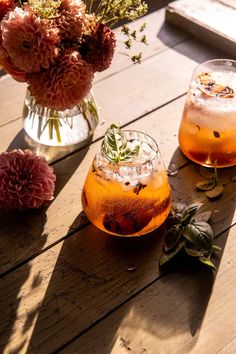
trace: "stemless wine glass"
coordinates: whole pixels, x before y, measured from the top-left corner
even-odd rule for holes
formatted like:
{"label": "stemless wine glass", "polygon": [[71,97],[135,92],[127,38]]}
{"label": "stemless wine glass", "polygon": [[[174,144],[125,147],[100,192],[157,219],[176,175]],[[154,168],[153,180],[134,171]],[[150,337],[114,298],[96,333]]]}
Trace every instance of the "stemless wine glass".
{"label": "stemless wine glass", "polygon": [[204,166],[213,167],[226,167],[236,165],[236,145],[235,141],[236,133],[236,61],[224,59],[216,59],[205,62],[201,64],[194,70],[187,97],[180,127],[179,132],[179,144],[181,149],[186,156],[193,161]]}
{"label": "stemless wine glass", "polygon": [[157,146],[154,140],[149,136],[141,132],[135,131],[124,131],[123,133],[126,139],[128,149],[132,149],[135,146],[139,145],[139,154],[130,162],[113,162],[108,159],[102,148],[96,155],[87,176],[82,193],[82,204],[85,212],[89,220],[100,229],[108,233],[120,236],[139,236],[150,232],[161,225],[167,217],[170,210],[171,200],[169,183],[163,163]]}

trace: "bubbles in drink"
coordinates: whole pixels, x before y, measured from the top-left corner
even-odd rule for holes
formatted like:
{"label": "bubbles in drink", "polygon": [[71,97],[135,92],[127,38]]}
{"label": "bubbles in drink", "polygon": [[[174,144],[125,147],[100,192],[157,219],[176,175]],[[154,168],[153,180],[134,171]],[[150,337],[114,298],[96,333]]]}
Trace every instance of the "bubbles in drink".
{"label": "bubbles in drink", "polygon": [[182,151],[192,160],[203,165],[223,167],[236,164],[236,146],[234,142],[236,130],[236,64],[228,65],[232,61],[220,61],[219,65],[217,59],[211,66],[211,62],[207,63],[206,67],[208,71],[201,71],[201,66],[197,69],[197,73],[195,74],[191,83],[184,110],[179,132],[179,141]]}
{"label": "bubbles in drink", "polygon": [[150,232],[163,223],[169,213],[170,207],[170,189],[166,173],[158,152],[158,148],[151,138],[139,132],[132,132],[131,137],[129,132],[127,132],[127,147],[132,150],[135,146],[139,145],[139,154],[130,162],[126,162],[112,163],[105,157],[101,150],[96,156],[86,179],[83,191],[82,201],[85,212],[89,219],[100,229],[113,234],[125,236],[138,236]]}

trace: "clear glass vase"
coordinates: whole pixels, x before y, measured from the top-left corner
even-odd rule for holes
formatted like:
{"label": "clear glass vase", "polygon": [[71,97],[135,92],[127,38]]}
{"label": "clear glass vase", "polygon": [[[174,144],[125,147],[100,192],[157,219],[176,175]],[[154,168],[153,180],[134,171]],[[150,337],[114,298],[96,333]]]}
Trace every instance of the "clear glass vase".
{"label": "clear glass vase", "polygon": [[27,89],[23,110],[24,128],[26,133],[33,141],[47,146],[58,147],[63,147],[77,145],[87,140],[92,134],[98,123],[99,118],[97,106],[92,93],[91,92],[78,104],[72,108],[61,111],[48,108],[37,103],[34,97],[33,98]]}

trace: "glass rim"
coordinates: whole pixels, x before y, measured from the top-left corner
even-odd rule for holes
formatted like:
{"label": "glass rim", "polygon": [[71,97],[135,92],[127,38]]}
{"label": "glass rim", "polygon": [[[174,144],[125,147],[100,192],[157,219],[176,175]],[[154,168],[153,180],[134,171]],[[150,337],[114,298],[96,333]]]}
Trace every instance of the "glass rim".
{"label": "glass rim", "polygon": [[151,162],[156,158],[159,156],[160,158],[160,152],[159,147],[157,143],[153,137],[146,133],[142,131],[134,129],[126,129],[121,131],[124,133],[136,133],[141,134],[149,138],[152,143],[154,144],[155,149],[156,150],[152,149],[155,153],[155,156],[146,160],[142,162],[134,163],[134,165],[132,165],[132,161],[128,162],[118,161],[120,162],[115,162],[108,159],[104,154],[101,145],[99,152],[100,152],[102,157],[112,165],[117,166],[124,166],[132,168],[142,166],[149,162]]}
{"label": "glass rim", "polygon": [[193,71],[193,73],[202,66],[208,64],[219,62],[230,62],[235,64],[235,70],[236,68],[236,60],[234,59],[221,58],[219,59],[210,59],[197,64]]}
{"label": "glass rim", "polygon": [[[226,74],[230,74],[231,71],[235,76],[236,72],[236,60],[232,59],[222,58],[218,59],[211,59],[198,64],[193,70],[189,85],[189,89],[191,89],[192,82],[198,78],[199,73],[204,72],[208,73],[208,69],[210,73],[215,71],[213,70],[218,70],[224,72],[224,69]],[[234,88],[234,96],[230,97],[219,97],[216,95],[209,95],[208,99],[209,97],[213,98],[218,102],[227,102],[231,104],[235,104],[236,100],[236,91]],[[214,68],[214,64],[219,65],[219,67]],[[212,64],[212,67],[208,66],[209,64]],[[232,65],[227,65],[227,63],[229,63]],[[226,70],[228,67],[228,71]]]}

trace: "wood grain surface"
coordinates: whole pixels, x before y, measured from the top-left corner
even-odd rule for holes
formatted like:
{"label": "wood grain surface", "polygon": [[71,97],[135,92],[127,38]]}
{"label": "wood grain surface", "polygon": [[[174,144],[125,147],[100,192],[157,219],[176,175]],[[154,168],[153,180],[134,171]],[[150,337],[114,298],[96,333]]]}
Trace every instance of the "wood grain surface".
{"label": "wood grain surface", "polygon": [[[164,23],[164,9],[150,13],[131,27],[140,26],[143,20],[147,22],[147,36],[150,44],[143,49],[143,64],[131,66],[126,57],[117,55],[111,68],[95,79],[94,92],[100,107],[100,124],[88,145],[73,152],[64,151],[60,158],[49,156],[57,177],[55,198],[53,202],[40,210],[22,214],[11,214],[0,208],[0,312],[0,354],[24,353],[121,354],[121,338],[128,342],[133,354],[234,353],[236,332],[234,273],[235,269],[234,253],[235,249],[235,223],[236,183],[230,182],[225,187],[223,197],[211,203],[203,193],[196,191],[195,184],[202,179],[198,166],[189,162],[179,150],[177,135],[189,82],[193,68],[203,60],[220,57],[224,54],[209,47]],[[219,244],[225,251],[215,261],[221,266],[216,274],[193,262],[189,263],[185,258],[178,259],[167,267],[158,267],[165,231],[165,225],[147,236],[134,239],[127,239],[112,237],[100,231],[90,224],[83,213],[80,199],[84,179],[106,129],[113,121],[129,129],[142,130],[157,140],[166,168],[177,170],[176,175],[169,178],[172,190],[172,200],[189,203],[198,201],[204,203],[203,210],[212,209],[212,226]],[[4,75],[0,80],[0,151],[27,146],[22,128],[21,111],[26,87]],[[236,176],[236,168],[231,168],[219,172],[221,176]]]}

